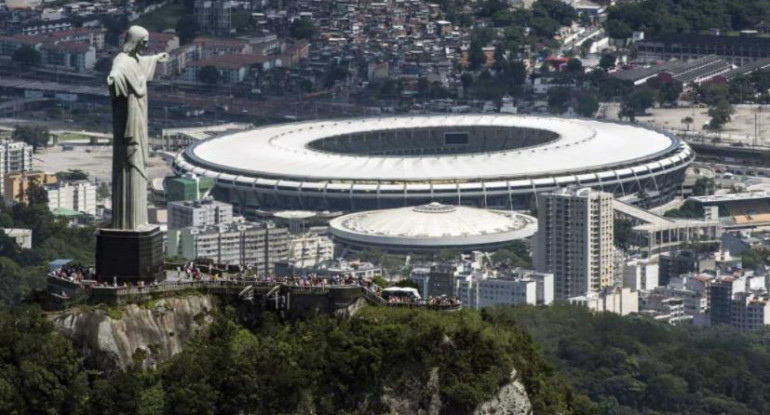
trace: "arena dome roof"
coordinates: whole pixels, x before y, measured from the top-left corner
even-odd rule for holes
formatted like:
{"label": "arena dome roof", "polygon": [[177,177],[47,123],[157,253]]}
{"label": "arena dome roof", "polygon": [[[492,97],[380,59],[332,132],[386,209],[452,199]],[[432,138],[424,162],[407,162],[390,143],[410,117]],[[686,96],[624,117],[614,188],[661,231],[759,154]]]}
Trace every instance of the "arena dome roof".
{"label": "arena dome roof", "polygon": [[332,220],[330,224],[330,234],[342,243],[359,243],[380,247],[386,250],[390,247],[398,249],[421,248],[462,248],[504,243],[533,236],[537,229],[536,219],[530,216],[508,211],[490,210],[461,206],[452,206],[434,202],[429,204],[409,207],[353,213]]}

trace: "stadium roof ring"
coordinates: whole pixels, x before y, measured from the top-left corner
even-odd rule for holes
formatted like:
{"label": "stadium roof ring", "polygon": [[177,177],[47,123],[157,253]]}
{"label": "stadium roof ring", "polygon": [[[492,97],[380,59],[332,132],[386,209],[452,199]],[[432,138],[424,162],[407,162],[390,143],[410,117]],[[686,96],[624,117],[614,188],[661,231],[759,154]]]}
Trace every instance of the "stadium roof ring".
{"label": "stadium roof ring", "polygon": [[171,168],[178,174],[192,173],[216,180],[215,196],[233,203],[244,211],[251,209],[364,210],[416,205],[437,201],[448,204],[501,208],[521,207],[538,200],[535,194],[570,185],[592,186],[641,204],[652,205],[667,202],[679,191],[685,170],[696,155],[687,144],[666,132],[631,124],[541,116],[464,114],[384,117],[302,122],[267,126],[210,139],[195,144],[176,156]]}

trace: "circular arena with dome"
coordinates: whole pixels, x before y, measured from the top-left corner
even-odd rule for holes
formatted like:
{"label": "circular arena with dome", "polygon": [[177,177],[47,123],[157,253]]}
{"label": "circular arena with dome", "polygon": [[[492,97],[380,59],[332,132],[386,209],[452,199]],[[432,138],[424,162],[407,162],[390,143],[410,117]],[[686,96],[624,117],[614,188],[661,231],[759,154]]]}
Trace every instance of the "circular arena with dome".
{"label": "circular arena with dome", "polygon": [[194,144],[176,156],[172,164],[175,174],[191,173],[215,179],[214,196],[231,203],[243,214],[250,209],[288,209],[357,211],[427,204],[433,201],[449,204],[502,209],[530,208],[537,205],[537,194],[572,185],[588,186],[610,192],[629,201],[647,206],[661,204],[671,199],[680,189],[685,171],[696,155],[686,143],[665,132],[630,124],[543,116],[464,114],[365,118],[302,122],[267,126],[210,139]]}
{"label": "circular arena with dome", "polygon": [[437,202],[432,202],[425,205],[351,213],[334,219],[329,223],[329,232],[337,245],[346,252],[356,252],[368,249],[379,249],[385,252],[396,254],[427,252],[436,252],[442,249],[452,249],[464,252],[469,252],[474,250],[493,251],[506,246],[515,240],[529,239],[537,230],[537,221],[534,217],[509,211],[485,209],[471,207],[444,205]]}

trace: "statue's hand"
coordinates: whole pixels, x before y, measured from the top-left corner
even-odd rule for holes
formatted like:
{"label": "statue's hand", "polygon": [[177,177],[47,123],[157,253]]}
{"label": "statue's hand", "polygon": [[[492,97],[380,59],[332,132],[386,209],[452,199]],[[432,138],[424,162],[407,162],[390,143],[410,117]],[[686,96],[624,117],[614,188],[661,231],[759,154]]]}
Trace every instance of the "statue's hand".
{"label": "statue's hand", "polygon": [[168,61],[169,57],[170,56],[166,53],[164,52],[156,55],[157,57],[158,62],[164,62]]}

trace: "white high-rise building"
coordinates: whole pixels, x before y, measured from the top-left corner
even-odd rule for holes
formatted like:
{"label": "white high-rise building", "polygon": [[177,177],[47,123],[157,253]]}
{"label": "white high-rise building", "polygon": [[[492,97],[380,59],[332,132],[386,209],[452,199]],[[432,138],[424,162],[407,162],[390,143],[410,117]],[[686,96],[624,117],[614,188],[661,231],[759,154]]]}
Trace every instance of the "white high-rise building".
{"label": "white high-rise building", "polygon": [[584,295],[572,297],[567,300],[569,303],[586,307],[595,312],[606,312],[618,314],[623,316],[639,312],[639,293],[628,288],[622,287],[613,287],[597,292],[590,292]]}
{"label": "white high-rise building", "polygon": [[298,262],[308,261],[303,265],[308,265],[334,259],[334,242],[327,236],[310,233],[296,236],[291,239],[288,244],[289,254],[289,259]]}
{"label": "white high-rise building", "polygon": [[462,275],[458,279],[457,296],[462,302],[465,307],[476,309],[499,305],[548,305],[552,304],[554,296],[553,274],[541,273],[529,270],[518,269],[508,273],[494,275],[487,270],[476,269],[469,273]]}
{"label": "white high-rise building", "polygon": [[553,302],[554,278],[553,274],[524,271],[509,275],[502,275],[495,278],[479,281],[478,308],[499,305],[521,305],[525,304],[534,305],[549,305]]}
{"label": "white high-rise building", "polygon": [[636,290],[649,291],[659,286],[659,270],[658,257],[650,259],[643,259],[639,258],[626,261],[623,265],[623,286]]}
{"label": "white high-rise building", "polygon": [[167,206],[168,229],[180,229],[190,227],[196,227],[226,224],[233,222],[233,212],[232,205],[217,201],[205,199],[203,200],[170,202]]}
{"label": "white high-rise building", "polygon": [[51,211],[59,209],[67,209],[83,213],[94,216],[96,215],[96,186],[92,183],[85,180],[72,182],[60,182],[53,184],[43,186],[48,198],[48,206]]}
{"label": "white high-rise building", "polygon": [[0,194],[4,194],[4,182],[3,178],[6,173],[17,172],[24,172],[32,170],[32,158],[33,146],[23,142],[4,140],[0,140]]}
{"label": "white high-rise building", "polygon": [[218,264],[229,265],[253,265],[256,272],[261,275],[274,272],[274,262],[287,260],[289,255],[288,244],[290,237],[287,228],[280,228],[267,223],[256,224],[231,223],[212,226],[190,227],[168,231],[167,256],[179,256],[189,260],[198,259],[209,259]]}
{"label": "white high-rise building", "polygon": [[614,265],[613,198],[611,194],[587,188],[568,187],[540,196],[538,211],[539,218],[535,261],[536,269],[541,272],[553,273],[555,280],[555,296],[557,300],[565,300],[569,298],[598,292],[603,288],[612,286],[614,279]]}

